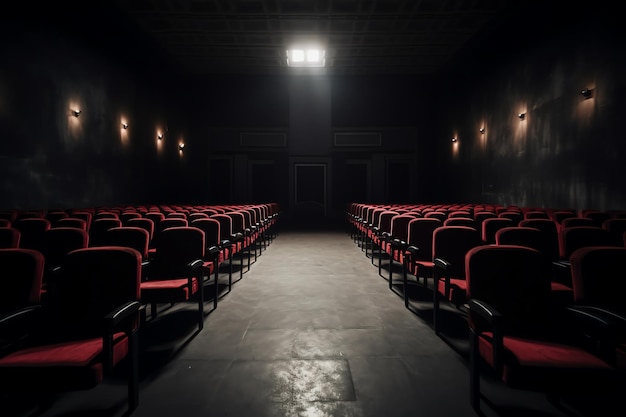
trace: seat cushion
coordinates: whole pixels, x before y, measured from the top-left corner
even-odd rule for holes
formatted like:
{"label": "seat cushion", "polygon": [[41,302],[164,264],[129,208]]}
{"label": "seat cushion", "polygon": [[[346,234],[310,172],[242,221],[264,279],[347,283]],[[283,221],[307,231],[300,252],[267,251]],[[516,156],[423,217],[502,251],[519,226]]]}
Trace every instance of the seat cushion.
{"label": "seat cushion", "polygon": [[[599,380],[612,373],[613,368],[596,356],[578,347],[545,341],[531,340],[514,337],[505,337],[503,342],[504,346],[503,362],[504,366],[502,380],[511,386],[526,389],[547,390],[554,389],[561,385],[568,387],[574,382],[572,378],[582,381],[592,381],[596,376]],[[493,367],[492,333],[483,333],[479,339],[479,354]]]}
{"label": "seat cushion", "polygon": [[[465,302],[466,298],[467,288],[467,281],[464,279],[454,278],[450,278],[450,294],[448,294],[447,299],[452,302],[458,304]],[[438,289],[439,293],[445,296],[445,279],[439,279],[438,284]]]}
{"label": "seat cushion", "polygon": [[145,281],[141,283],[141,300],[146,303],[155,302],[171,302],[188,300],[191,295],[196,293],[198,289],[198,282],[196,278],[193,277],[191,293],[189,292],[188,279],[186,278],[173,278],[175,279],[159,280]]}
{"label": "seat cushion", "polygon": [[[102,349],[102,338],[93,338],[84,340],[72,341],[26,348],[12,353],[0,359],[0,388],[13,391],[34,390],[40,389],[58,391],[89,389],[101,382],[103,378]],[[128,339],[124,333],[116,333],[113,338],[113,365],[119,363],[128,353]]]}

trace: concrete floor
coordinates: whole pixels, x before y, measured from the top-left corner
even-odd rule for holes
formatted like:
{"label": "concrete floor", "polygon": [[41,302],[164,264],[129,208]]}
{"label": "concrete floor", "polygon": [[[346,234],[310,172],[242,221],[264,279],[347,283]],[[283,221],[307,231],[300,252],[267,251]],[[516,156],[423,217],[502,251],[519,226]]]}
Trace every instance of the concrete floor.
{"label": "concrete floor", "polygon": [[[463,313],[447,308],[442,337],[436,336],[429,322],[431,291],[415,284],[409,289],[415,312],[408,310],[400,297],[389,289],[387,281],[345,230],[293,231],[283,230],[234,285],[230,293],[223,293],[216,310],[207,315],[204,330],[196,332],[193,302],[162,311],[142,328],[140,400],[132,417],[176,416],[193,417],[325,417],[476,416],[469,403],[467,349],[467,331]],[[125,409],[125,387],[122,381],[110,380],[89,391],[68,393],[54,398],[40,417],[123,416]],[[485,378],[482,391],[493,402],[492,407],[482,406],[486,416],[566,416],[541,394],[515,391]],[[32,415],[19,397],[2,400],[11,406],[0,409],[1,416]],[[597,398],[584,402],[578,415],[601,415]],[[221,282],[226,283],[226,274],[221,274]],[[207,312],[213,303],[207,302]]]}

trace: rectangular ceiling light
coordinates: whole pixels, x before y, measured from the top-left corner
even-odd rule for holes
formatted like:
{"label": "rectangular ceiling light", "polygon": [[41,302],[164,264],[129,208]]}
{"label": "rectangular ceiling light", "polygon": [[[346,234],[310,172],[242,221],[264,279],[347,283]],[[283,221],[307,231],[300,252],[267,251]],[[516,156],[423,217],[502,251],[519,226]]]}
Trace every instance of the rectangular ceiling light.
{"label": "rectangular ceiling light", "polygon": [[291,67],[325,67],[325,50],[321,49],[314,49],[293,49],[287,50],[287,65]]}

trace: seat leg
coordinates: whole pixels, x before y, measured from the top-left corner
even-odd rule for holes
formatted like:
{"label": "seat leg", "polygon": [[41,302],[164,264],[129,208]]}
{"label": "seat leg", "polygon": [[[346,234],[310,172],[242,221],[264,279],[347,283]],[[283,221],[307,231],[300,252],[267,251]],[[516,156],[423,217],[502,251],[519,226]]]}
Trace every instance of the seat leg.
{"label": "seat leg", "polygon": [[480,376],[478,367],[479,367],[478,341],[478,337],[473,331],[470,334],[470,370],[469,374],[470,378],[469,384],[470,402],[472,408],[480,415]]}
{"label": "seat leg", "polygon": [[138,338],[136,332],[133,332],[129,341],[129,353],[128,385],[128,408],[130,413],[137,408],[139,401],[139,381],[138,358],[139,358],[138,351]]}

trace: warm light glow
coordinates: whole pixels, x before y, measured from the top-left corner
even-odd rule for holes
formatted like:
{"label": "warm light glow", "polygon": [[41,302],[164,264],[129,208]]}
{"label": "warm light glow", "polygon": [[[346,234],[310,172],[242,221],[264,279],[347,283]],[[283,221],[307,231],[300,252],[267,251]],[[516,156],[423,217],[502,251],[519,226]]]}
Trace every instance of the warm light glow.
{"label": "warm light glow", "polygon": [[72,110],[72,115],[76,117],[79,117],[81,113],[81,111],[77,109],[76,110]]}
{"label": "warm light glow", "polygon": [[123,129],[127,129],[128,128],[128,124],[126,123],[122,123],[122,125]]}

